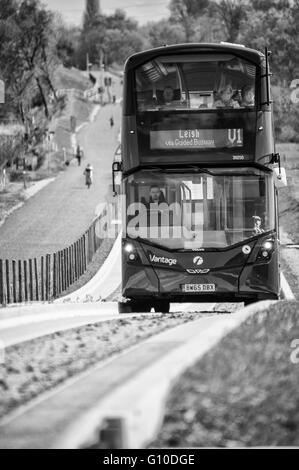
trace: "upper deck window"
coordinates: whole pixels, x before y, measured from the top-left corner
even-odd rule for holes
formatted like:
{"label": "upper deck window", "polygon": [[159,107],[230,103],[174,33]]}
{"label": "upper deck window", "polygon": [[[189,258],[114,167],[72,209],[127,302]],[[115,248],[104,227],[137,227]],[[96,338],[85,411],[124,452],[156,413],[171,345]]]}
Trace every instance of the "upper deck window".
{"label": "upper deck window", "polygon": [[136,70],[136,94],[138,112],[174,109],[175,110],[236,109],[243,108],[254,109],[256,101],[256,66],[245,60],[229,54],[188,54],[190,55],[162,56],[145,63]]}

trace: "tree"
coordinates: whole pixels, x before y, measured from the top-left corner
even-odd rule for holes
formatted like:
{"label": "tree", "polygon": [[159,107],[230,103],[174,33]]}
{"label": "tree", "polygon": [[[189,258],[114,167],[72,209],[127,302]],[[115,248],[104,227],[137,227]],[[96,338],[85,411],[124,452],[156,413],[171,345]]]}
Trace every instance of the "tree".
{"label": "tree", "polygon": [[162,46],[166,44],[168,45],[173,44],[178,44],[184,42],[185,34],[180,24],[171,23],[167,20],[160,20],[162,21],[149,23],[145,28],[144,32],[147,39],[150,47],[157,47]]}
{"label": "tree", "polygon": [[217,1],[211,2],[209,10],[210,16],[211,18],[217,15],[221,22],[224,28],[224,40],[233,43],[237,41],[241,30],[243,26],[246,22],[248,17],[249,5],[247,0],[221,0]]}
{"label": "tree", "polygon": [[251,11],[250,15],[251,19],[244,27],[241,36],[243,43],[250,47],[263,51],[266,45],[272,51],[271,61],[271,67],[274,74],[273,83],[280,83],[286,85],[286,81],[291,81],[299,71],[298,63],[299,45],[299,4],[298,0],[294,2],[272,0],[268,2],[254,2],[257,9]]}
{"label": "tree", "polygon": [[0,54],[0,69],[7,86],[7,98],[6,109],[13,109],[16,114],[20,116],[25,125],[33,100],[38,92],[43,105],[46,117],[49,117],[48,97],[50,90],[55,98],[56,94],[53,84],[53,74],[58,61],[56,50],[55,32],[53,28],[53,14],[47,10],[36,0],[25,0],[18,2],[11,0],[0,0],[0,37],[1,41]]}
{"label": "tree", "polygon": [[106,16],[105,21],[105,27],[108,29],[113,29],[122,31],[125,30],[137,31],[138,27],[138,24],[136,20],[127,17],[125,11],[121,9],[116,9],[113,15]]}
{"label": "tree", "polygon": [[271,9],[273,8],[279,11],[290,7],[290,1],[288,0],[252,0],[251,3],[252,7],[254,11],[262,11],[267,12]]}
{"label": "tree", "polygon": [[53,87],[50,74],[51,68],[47,63],[50,59],[51,39],[53,31],[52,29],[53,13],[45,9],[40,4],[38,0],[25,0],[20,5],[14,17],[15,23],[17,29],[13,44],[16,54],[21,58],[25,70],[33,76],[40,94],[44,108],[45,114],[48,119],[49,113],[47,98],[47,93],[44,87],[45,80],[53,92]]}
{"label": "tree", "polygon": [[99,0],[86,0],[86,4],[83,21],[83,30],[85,31],[91,29],[94,25],[97,20],[97,19],[100,14],[100,7]]}
{"label": "tree", "polygon": [[171,18],[170,16],[172,22],[180,24],[184,31],[185,35],[184,42],[190,42],[193,36],[194,32],[194,27],[197,19],[201,16],[205,14],[210,2],[207,0],[171,0],[169,7],[170,8]]}
{"label": "tree", "polygon": [[65,25],[61,18],[57,18],[58,21],[55,21],[56,26],[54,35],[56,38],[55,49],[56,47],[56,54],[59,60],[65,67],[69,67],[76,66],[76,56],[78,48],[81,31],[79,27],[75,27],[71,26],[69,27]]}
{"label": "tree", "polygon": [[106,30],[105,39],[103,45],[105,53],[106,64],[118,63],[116,64],[123,64],[129,55],[140,51],[145,48],[145,40],[142,34],[137,31],[133,31],[127,30],[121,31],[117,29]]}
{"label": "tree", "polygon": [[117,62],[122,63],[129,54],[139,51],[143,48],[145,42],[143,33],[138,31],[138,23],[133,19],[126,17],[126,13],[122,9],[117,9],[113,15],[103,15],[99,14],[93,22],[88,28],[83,28],[79,42],[78,53],[77,52],[79,66],[83,69],[86,65],[86,57],[91,63],[99,66],[102,62],[109,63]]}

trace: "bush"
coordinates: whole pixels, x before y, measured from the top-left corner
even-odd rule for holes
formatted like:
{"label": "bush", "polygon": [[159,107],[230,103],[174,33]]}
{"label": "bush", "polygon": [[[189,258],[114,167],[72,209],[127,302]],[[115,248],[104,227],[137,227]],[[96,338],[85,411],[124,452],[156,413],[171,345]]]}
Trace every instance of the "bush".
{"label": "bush", "polygon": [[293,126],[289,125],[284,125],[286,126],[282,126],[280,131],[278,135],[278,138],[280,142],[299,142],[299,136],[295,130]]}
{"label": "bush", "polygon": [[9,174],[9,178],[11,182],[19,182],[23,181],[24,177],[23,172],[23,170],[12,170]]}
{"label": "bush", "polygon": [[285,142],[299,142],[299,104],[295,104],[291,102],[289,89],[286,89],[282,87],[276,86],[272,88],[274,101],[274,118],[275,130],[276,136],[278,141]]}
{"label": "bush", "polygon": [[22,134],[10,135],[6,135],[0,134],[0,165],[13,162],[17,158],[21,151],[22,147]]}

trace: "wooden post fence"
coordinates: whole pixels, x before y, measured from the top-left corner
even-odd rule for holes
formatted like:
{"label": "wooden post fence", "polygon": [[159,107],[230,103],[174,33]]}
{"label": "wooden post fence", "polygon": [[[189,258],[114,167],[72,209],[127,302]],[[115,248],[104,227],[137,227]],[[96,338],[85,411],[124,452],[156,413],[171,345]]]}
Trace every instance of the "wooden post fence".
{"label": "wooden post fence", "polygon": [[[102,243],[103,239],[100,233],[101,218],[107,214],[107,207],[98,218],[94,220],[90,226],[80,238],[69,246],[55,253],[42,256],[38,259],[37,258],[25,260],[4,260],[0,259],[0,306],[12,303],[34,301],[47,301],[57,298],[78,280],[86,271],[89,264]],[[118,208],[114,208],[113,214],[117,214]]]}

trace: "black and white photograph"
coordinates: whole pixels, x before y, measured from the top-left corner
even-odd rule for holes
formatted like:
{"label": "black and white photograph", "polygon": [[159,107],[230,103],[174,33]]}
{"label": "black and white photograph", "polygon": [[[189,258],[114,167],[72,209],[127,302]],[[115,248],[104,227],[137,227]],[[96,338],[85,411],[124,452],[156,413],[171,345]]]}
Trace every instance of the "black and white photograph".
{"label": "black and white photograph", "polygon": [[219,459],[221,465],[285,462],[299,445],[299,0],[0,0],[0,450],[76,450],[67,461],[88,468],[163,466],[209,467]]}

